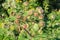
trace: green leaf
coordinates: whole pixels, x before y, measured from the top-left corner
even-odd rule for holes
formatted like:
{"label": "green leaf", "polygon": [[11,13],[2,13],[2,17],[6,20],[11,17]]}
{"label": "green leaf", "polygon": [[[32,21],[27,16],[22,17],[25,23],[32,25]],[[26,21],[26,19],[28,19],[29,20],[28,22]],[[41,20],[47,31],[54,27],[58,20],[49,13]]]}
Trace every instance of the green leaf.
{"label": "green leaf", "polygon": [[33,30],[36,31],[38,31],[39,28],[37,23],[36,22],[33,26]]}
{"label": "green leaf", "polygon": [[9,19],[10,21],[14,21],[16,19],[15,16],[11,16]]}
{"label": "green leaf", "polygon": [[46,38],[48,34],[44,33],[41,35],[42,38]]}
{"label": "green leaf", "polygon": [[28,14],[28,12],[26,10],[23,15],[23,16],[27,16]]}
{"label": "green leaf", "polygon": [[18,40],[29,40],[29,37],[25,31],[23,30],[18,37]]}

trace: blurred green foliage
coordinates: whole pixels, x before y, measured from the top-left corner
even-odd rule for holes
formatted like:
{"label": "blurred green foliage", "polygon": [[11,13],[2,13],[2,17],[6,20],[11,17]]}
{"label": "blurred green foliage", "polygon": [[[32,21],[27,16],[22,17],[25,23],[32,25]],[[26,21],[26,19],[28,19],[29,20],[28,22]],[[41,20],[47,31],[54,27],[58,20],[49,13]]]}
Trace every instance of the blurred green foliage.
{"label": "blurred green foliage", "polygon": [[0,40],[60,40],[60,1],[58,0],[0,0]]}

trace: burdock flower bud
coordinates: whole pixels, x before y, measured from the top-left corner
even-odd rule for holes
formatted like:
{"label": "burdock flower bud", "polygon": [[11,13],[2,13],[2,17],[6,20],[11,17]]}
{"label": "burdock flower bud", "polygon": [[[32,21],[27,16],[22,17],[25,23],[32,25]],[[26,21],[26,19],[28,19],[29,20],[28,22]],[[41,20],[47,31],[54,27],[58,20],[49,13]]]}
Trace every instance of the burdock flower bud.
{"label": "burdock flower bud", "polygon": [[38,7],[37,6],[36,11],[41,14],[45,11],[41,8],[43,7]]}
{"label": "burdock flower bud", "polygon": [[23,27],[24,29],[28,28],[28,24],[24,24]]}
{"label": "burdock flower bud", "polygon": [[36,12],[34,12],[34,16],[38,16],[38,13]]}
{"label": "burdock flower bud", "polygon": [[34,11],[35,10],[31,9],[28,11],[28,15],[32,15],[32,14]]}
{"label": "burdock flower bud", "polygon": [[45,25],[45,23],[42,19],[39,23],[40,28],[41,27],[44,27]]}
{"label": "burdock flower bud", "polygon": [[19,24],[19,20],[17,18],[15,21],[16,24]]}
{"label": "burdock flower bud", "polygon": [[22,17],[20,16],[19,14],[17,17],[18,19]]}
{"label": "burdock flower bud", "polygon": [[28,6],[29,2],[28,4],[28,1],[27,1],[23,3],[24,6]]}
{"label": "burdock flower bud", "polygon": [[21,16],[22,15],[18,14],[16,16],[17,19],[21,18]]}
{"label": "burdock flower bud", "polygon": [[39,15],[39,19],[44,19],[44,15]]}

